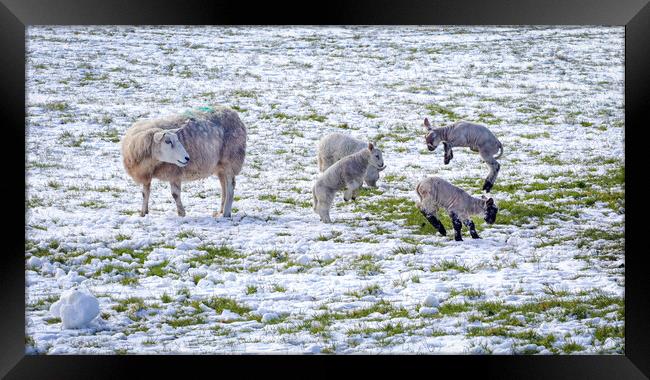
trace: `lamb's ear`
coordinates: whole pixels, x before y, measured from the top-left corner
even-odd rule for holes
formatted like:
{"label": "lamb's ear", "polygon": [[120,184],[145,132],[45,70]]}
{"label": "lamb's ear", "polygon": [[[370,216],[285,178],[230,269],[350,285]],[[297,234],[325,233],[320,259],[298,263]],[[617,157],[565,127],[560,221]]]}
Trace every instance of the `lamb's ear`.
{"label": "lamb's ear", "polygon": [[424,126],[427,130],[431,130],[432,128],[430,123],[427,117],[426,119],[425,117],[424,122]]}
{"label": "lamb's ear", "polygon": [[374,146],[372,142],[371,141],[368,145],[368,148],[371,152],[374,148]]}
{"label": "lamb's ear", "polygon": [[493,198],[489,198],[486,202],[486,206],[490,206],[494,205],[494,201]]}
{"label": "lamb's ear", "polygon": [[161,143],[165,135],[165,131],[159,131],[161,132],[156,132],[153,136],[153,141],[157,144]]}

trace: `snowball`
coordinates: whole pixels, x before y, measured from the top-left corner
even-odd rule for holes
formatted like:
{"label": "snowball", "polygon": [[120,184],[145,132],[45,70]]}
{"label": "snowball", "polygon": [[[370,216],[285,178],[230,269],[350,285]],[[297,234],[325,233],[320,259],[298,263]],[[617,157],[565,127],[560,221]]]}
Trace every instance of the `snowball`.
{"label": "snowball", "polygon": [[266,323],[268,322],[279,318],[279,315],[276,313],[264,313],[262,317],[262,322]]}
{"label": "snowball", "polygon": [[27,266],[30,268],[40,268],[42,265],[42,260],[39,258],[35,256],[32,256],[27,262]]}
{"label": "snowball", "polygon": [[301,255],[297,260],[297,262],[301,265],[306,265],[310,263],[311,262],[311,258],[310,257],[306,255]]}
{"label": "snowball", "polygon": [[196,285],[199,288],[206,288],[213,287],[214,285],[214,284],[211,280],[204,278],[200,279]]}
{"label": "snowball", "polygon": [[436,307],[439,305],[439,301],[435,295],[428,295],[424,300],[422,303],[423,303],[423,305],[430,307]]}
{"label": "snowball", "polygon": [[91,321],[99,315],[99,302],[93,295],[74,289],[70,289],[62,294],[60,299],[50,306],[50,312],[53,316],[61,319],[63,327],[67,329],[83,328]]}
{"label": "snowball", "polygon": [[223,310],[221,314],[217,317],[221,320],[227,320],[225,321],[239,319],[240,317],[240,315],[231,311],[226,309],[227,310]]}
{"label": "snowball", "polygon": [[420,307],[419,313],[423,315],[430,315],[438,313],[438,309],[433,307],[422,307],[421,309]]}

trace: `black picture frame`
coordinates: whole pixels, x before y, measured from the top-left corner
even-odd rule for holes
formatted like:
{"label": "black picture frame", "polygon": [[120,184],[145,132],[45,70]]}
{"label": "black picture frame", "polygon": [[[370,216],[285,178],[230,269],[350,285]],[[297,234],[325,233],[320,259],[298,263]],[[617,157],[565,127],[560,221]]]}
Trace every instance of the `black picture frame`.
{"label": "black picture frame", "polygon": [[226,367],[245,373],[255,367],[266,373],[288,371],[307,375],[358,371],[367,376],[392,368],[401,372],[439,376],[448,369],[454,378],[472,373],[487,378],[541,378],[640,379],[650,377],[650,283],[645,276],[643,236],[641,197],[644,149],[642,135],[650,109],[650,31],[650,6],[647,0],[530,0],[510,1],[506,0],[370,1],[309,3],[271,2],[256,4],[240,1],[153,1],[0,0],[0,88],[4,143],[11,146],[13,157],[25,155],[25,32],[28,25],[119,24],[123,25],[286,24],[364,24],[393,25],[435,24],[450,25],[625,25],[625,194],[627,206],[625,218],[625,354],[620,356],[598,355],[556,356],[480,356],[458,355],[351,357],[298,356],[280,357],[272,355],[238,356],[25,356],[25,318],[24,235],[18,222],[25,209],[25,165],[6,160],[2,198],[10,213],[5,213],[3,235],[7,237],[0,270],[0,375],[9,378],[94,378],[127,377],[142,373],[151,374],[154,368],[164,373],[179,367],[188,373],[200,370],[226,374]]}

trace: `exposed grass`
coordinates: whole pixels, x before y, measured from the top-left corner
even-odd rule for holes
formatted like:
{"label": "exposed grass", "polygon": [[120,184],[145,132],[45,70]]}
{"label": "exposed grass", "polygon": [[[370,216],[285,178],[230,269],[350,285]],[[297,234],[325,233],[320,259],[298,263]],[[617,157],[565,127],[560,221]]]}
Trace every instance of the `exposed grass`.
{"label": "exposed grass", "polygon": [[195,248],[198,250],[204,251],[207,253],[200,256],[193,257],[188,260],[188,263],[196,265],[210,265],[210,264],[223,262],[224,259],[236,259],[244,257],[242,254],[238,253],[235,249],[224,244],[219,246],[208,246],[206,245]]}

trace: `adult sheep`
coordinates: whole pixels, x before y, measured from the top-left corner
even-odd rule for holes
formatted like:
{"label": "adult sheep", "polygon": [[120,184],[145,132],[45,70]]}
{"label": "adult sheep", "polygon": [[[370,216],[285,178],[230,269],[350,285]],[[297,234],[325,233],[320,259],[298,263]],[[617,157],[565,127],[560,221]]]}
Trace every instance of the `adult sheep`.
{"label": "adult sheep", "polygon": [[[323,172],[341,159],[349,155],[367,149],[368,143],[340,133],[332,133],[322,138],[319,143],[318,150],[318,161],[319,171]],[[364,180],[368,186],[377,187],[376,183],[379,178],[379,172],[385,169],[385,166],[379,169],[369,165],[367,171],[364,176]],[[379,152],[381,153],[380,149],[374,148]]]}
{"label": "adult sheep", "polygon": [[181,201],[181,182],[202,179],[214,174],[218,177],[221,185],[221,210],[214,213],[215,218],[220,213],[225,217],[230,217],[235,185],[235,176],[240,173],[244,162],[246,146],[246,128],[235,111],[224,107],[202,107],[195,110],[159,119],[138,121],[129,128],[121,141],[123,162],[127,173],[138,183],[143,185],[143,201],[140,216],[147,215],[151,182],[153,178],[169,182],[179,216],[185,216],[185,211]]}

